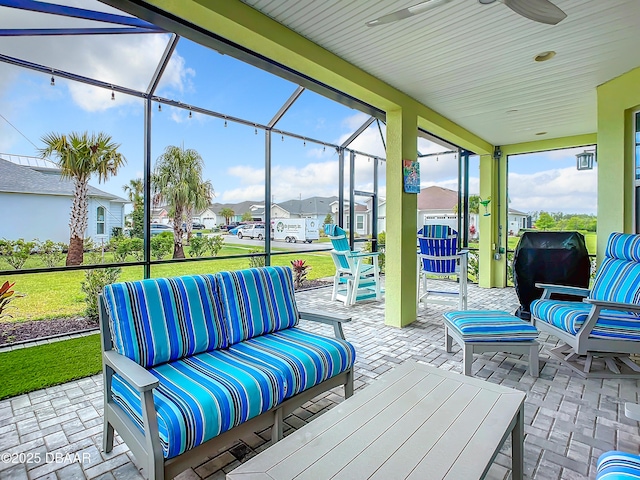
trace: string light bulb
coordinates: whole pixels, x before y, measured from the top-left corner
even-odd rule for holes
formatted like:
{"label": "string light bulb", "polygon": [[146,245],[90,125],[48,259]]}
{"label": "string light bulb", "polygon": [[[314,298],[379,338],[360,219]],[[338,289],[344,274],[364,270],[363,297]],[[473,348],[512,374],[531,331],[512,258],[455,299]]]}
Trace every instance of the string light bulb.
{"label": "string light bulb", "polygon": [[284,142],[284,135],[281,135],[281,141]]}
{"label": "string light bulb", "polygon": [[112,85],[111,100],[114,101],[115,101],[115,93]]}
{"label": "string light bulb", "polygon": [[224,123],[224,124],[225,129],[228,125],[226,117],[225,118]]}
{"label": "string light bulb", "polygon": [[51,86],[55,86],[55,79],[53,75],[51,77],[50,84]]}
{"label": "string light bulb", "polygon": [[306,138],[303,142],[303,146],[306,147]]}
{"label": "string light bulb", "polygon": [[258,133],[257,127],[258,126],[254,125],[254,134],[257,135]]}
{"label": "string light bulb", "polygon": [[189,113],[188,117],[191,118],[192,118],[192,111],[190,110],[189,109]]}
{"label": "string light bulb", "polygon": [[158,112],[161,112],[162,111],[162,107],[160,103],[158,103]]}

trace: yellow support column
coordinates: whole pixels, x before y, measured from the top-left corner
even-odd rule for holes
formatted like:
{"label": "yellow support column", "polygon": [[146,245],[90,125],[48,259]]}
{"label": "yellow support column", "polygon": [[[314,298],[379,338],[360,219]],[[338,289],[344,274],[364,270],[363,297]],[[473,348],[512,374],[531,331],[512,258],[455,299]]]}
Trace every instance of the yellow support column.
{"label": "yellow support column", "polygon": [[417,160],[417,112],[406,109],[386,111],[387,127],[386,131],[387,141],[386,191],[387,211],[386,226],[385,325],[403,327],[416,320],[417,296],[417,250],[416,246],[417,224],[417,195],[404,193],[402,159]]}
{"label": "yellow support column", "polygon": [[[484,216],[485,208],[480,204],[479,215],[479,285],[486,288],[506,286],[506,256],[507,236],[506,225],[508,225],[506,215],[506,156],[502,156],[499,168],[498,163],[491,155],[482,155],[480,159],[480,197],[485,200],[491,197],[491,201],[488,207],[489,216]],[[500,223],[503,225],[501,239],[498,234]],[[501,182],[499,189],[497,183]]]}

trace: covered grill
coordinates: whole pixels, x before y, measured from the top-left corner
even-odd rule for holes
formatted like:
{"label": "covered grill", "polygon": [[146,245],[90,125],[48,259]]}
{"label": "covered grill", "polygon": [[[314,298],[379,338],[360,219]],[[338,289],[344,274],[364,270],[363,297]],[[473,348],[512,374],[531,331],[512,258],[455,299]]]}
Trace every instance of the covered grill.
{"label": "covered grill", "polygon": [[[583,235],[577,232],[524,232],[514,254],[513,267],[513,281],[520,304],[515,314],[525,320],[530,320],[530,305],[532,301],[541,297],[542,289],[536,288],[535,283],[544,283],[588,288],[590,275],[590,260]],[[566,298],[575,300],[575,297],[565,296]]]}

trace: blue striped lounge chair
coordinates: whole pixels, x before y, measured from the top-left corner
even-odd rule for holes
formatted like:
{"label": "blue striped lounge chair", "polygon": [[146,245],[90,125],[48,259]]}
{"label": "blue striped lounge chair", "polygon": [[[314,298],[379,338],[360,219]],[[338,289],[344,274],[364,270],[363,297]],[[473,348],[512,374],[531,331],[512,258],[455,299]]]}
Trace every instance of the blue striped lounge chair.
{"label": "blue striped lounge chair", "polygon": [[[467,310],[467,251],[458,249],[458,237],[457,232],[446,225],[425,225],[418,233],[419,260],[418,265],[418,307],[422,303],[427,303],[454,306],[459,310]],[[429,288],[428,278],[433,276],[443,278],[455,278],[457,282],[454,288],[447,288],[440,286],[436,289]]]}
{"label": "blue striped lounge chair", "polygon": [[339,300],[346,306],[354,305],[357,301],[370,300],[381,300],[382,294],[380,283],[378,259],[379,252],[357,252],[351,250],[345,230],[335,224],[326,224],[325,233],[331,241],[333,248],[330,252],[336,269],[332,294],[332,301]]}
{"label": "blue striped lounge chair", "polygon": [[[550,352],[575,371],[585,377],[601,378],[615,376],[635,376],[640,374],[640,367],[629,358],[629,354],[640,354],[640,235],[613,233],[608,240],[603,260],[596,274],[592,289],[542,284],[535,285],[544,289],[541,299],[531,302],[532,321],[539,330],[556,336],[565,343]],[[584,297],[582,301],[568,301],[552,299],[552,294],[566,294]]]}
{"label": "blue striped lounge chair", "polygon": [[[596,480],[637,480],[640,476],[640,456],[636,454],[628,453],[620,451],[609,451],[602,454],[598,459],[597,466]],[[625,403],[625,415],[634,420],[640,421],[640,404]]]}

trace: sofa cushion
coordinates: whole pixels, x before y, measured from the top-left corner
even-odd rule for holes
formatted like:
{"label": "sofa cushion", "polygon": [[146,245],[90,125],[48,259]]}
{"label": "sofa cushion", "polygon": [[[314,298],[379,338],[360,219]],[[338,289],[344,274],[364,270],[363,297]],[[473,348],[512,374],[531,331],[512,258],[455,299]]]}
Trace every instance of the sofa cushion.
{"label": "sofa cushion", "polygon": [[468,310],[462,311],[445,312],[443,316],[452,328],[456,329],[465,342],[494,342],[498,341],[509,342],[520,341],[524,342],[536,340],[539,335],[536,327],[504,311],[492,310]]}
{"label": "sofa cushion", "polygon": [[634,454],[617,451],[610,451],[602,454],[599,458],[597,464],[597,471],[596,480],[631,480],[640,478],[640,456]]}
{"label": "sofa cushion", "polygon": [[211,274],[170,278],[162,278],[112,284],[105,287],[103,293],[107,309],[114,347],[117,352],[126,356],[146,368],[217,348],[226,348],[227,339],[217,291],[215,286],[216,280]]}
{"label": "sofa cushion", "polygon": [[[200,354],[155,367],[148,370],[161,381],[153,393],[155,406],[157,413],[159,432],[164,457],[168,459],[183,453],[232,428],[272,408],[282,401],[284,378],[274,369],[265,368],[254,361],[245,362],[236,355],[230,355],[227,351],[219,350]],[[142,431],[142,415],[140,397],[120,376],[114,375],[112,383],[112,391],[114,402],[120,405]]]}
{"label": "sofa cushion", "polygon": [[286,389],[285,399],[295,395],[351,368],[355,359],[355,349],[351,344],[343,340],[323,336],[303,331],[299,328],[290,328],[247,340],[233,345],[229,348],[229,352],[246,361],[252,361],[260,364],[266,368],[273,370],[275,374],[284,376]]}
{"label": "sofa cushion", "polygon": [[640,236],[636,234],[612,233],[608,239],[605,252],[605,258],[613,258],[640,263]]}
{"label": "sofa cushion", "polygon": [[589,297],[593,299],[614,302],[640,304],[640,263],[611,258],[605,258],[600,267],[597,273],[593,288],[590,293]]}
{"label": "sofa cushion", "polygon": [[608,238],[604,259],[598,270],[590,298],[605,301],[640,304],[640,235],[613,233]]}
{"label": "sofa cushion", "polygon": [[225,319],[228,336],[229,344],[234,344],[247,339],[293,326],[298,323],[298,311],[296,306],[291,268],[285,267],[264,267],[235,271],[220,272],[216,274],[222,307]]}
{"label": "sofa cushion", "polygon": [[[531,312],[534,317],[557,327],[575,336],[585,321],[591,309],[591,305],[587,303],[540,299],[531,303]],[[634,340],[640,340],[640,318],[630,313],[611,310],[602,310],[599,319],[590,334],[590,338]]]}

